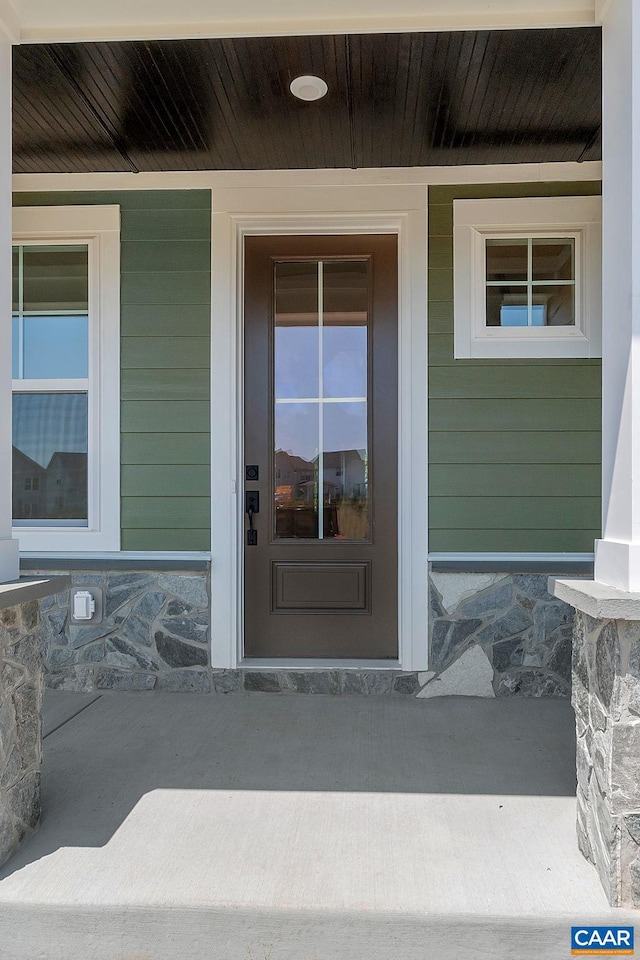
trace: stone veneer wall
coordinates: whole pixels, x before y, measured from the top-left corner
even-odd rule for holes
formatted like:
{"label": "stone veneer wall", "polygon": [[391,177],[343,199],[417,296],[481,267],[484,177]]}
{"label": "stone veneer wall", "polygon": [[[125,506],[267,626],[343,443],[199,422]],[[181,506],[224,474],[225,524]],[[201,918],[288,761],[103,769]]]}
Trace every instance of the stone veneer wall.
{"label": "stone veneer wall", "polygon": [[548,594],[546,574],[476,574],[431,572],[429,580],[430,640],[430,676],[421,696],[453,694],[484,696],[566,697],[570,696],[572,639],[574,608]]}
{"label": "stone veneer wall", "polygon": [[212,689],[210,662],[210,622],[209,573],[147,572],[85,572],[77,571],[72,574],[73,586],[98,586],[104,591],[104,620],[96,624],[76,625],[71,623],[69,590],[41,600],[46,686],[55,689],[83,691],[98,690],[162,690],[208,692]]}
{"label": "stone veneer wall", "polygon": [[597,620],[577,611],[575,624],[572,701],[576,716],[577,738],[577,829],[579,846],[585,857],[595,864],[611,906],[640,907],[640,621]]}
{"label": "stone veneer wall", "polygon": [[7,860],[17,848],[38,826],[40,814],[40,769],[42,746],[41,713],[43,691],[40,622],[37,599],[24,604],[0,610],[0,864]]}
{"label": "stone veneer wall", "polygon": [[209,573],[139,571],[98,573],[77,571],[72,574],[72,584],[100,586],[105,594],[104,620],[99,624],[71,625],[68,591],[41,601],[46,686],[69,690],[161,690],[232,693],[241,692],[352,694],[415,696],[419,698],[448,695],[493,696],[569,696],[573,609],[548,594],[546,575],[431,573],[429,581],[429,622],[430,671],[409,673],[390,670],[236,671],[212,669],[210,661],[210,608]]}

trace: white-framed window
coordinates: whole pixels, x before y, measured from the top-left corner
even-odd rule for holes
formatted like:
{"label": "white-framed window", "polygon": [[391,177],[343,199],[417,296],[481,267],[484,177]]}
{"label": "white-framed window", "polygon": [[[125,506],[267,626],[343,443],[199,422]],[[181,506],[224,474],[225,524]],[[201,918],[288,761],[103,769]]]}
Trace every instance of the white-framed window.
{"label": "white-framed window", "polygon": [[531,198],[454,201],[454,357],[459,358],[511,358],[596,357],[601,355],[601,197],[596,197]]}
{"label": "white-framed window", "polygon": [[13,208],[13,513],[14,533],[23,551],[112,551],[120,548],[119,381],[120,253],[120,210],[118,206],[86,206]]}

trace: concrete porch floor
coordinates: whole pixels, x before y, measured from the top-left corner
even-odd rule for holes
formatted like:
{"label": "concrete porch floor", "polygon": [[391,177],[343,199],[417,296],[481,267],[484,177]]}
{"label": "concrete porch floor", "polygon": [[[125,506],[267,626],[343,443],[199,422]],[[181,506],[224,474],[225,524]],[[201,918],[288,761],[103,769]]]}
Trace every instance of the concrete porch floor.
{"label": "concrete porch floor", "polygon": [[489,958],[550,960],[569,957],[571,924],[633,922],[635,915],[609,910],[594,870],[579,855],[575,837],[573,714],[567,701],[444,698],[426,701],[355,696],[119,694],[89,695],[50,693],[47,698],[42,827],[36,837],[0,872],[0,957],[4,960],[372,960],[448,960]]}

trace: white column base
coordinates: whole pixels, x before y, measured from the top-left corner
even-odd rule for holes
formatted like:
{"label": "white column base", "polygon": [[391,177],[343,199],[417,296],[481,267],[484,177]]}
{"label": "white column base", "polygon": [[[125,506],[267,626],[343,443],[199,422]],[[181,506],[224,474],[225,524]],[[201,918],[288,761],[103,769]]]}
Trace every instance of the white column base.
{"label": "white column base", "polygon": [[17,580],[19,576],[19,545],[18,540],[9,538],[0,539],[0,583]]}
{"label": "white column base", "polygon": [[606,539],[595,540],[595,558],[594,579],[600,583],[609,585],[621,590],[633,593],[640,593],[640,544]]}

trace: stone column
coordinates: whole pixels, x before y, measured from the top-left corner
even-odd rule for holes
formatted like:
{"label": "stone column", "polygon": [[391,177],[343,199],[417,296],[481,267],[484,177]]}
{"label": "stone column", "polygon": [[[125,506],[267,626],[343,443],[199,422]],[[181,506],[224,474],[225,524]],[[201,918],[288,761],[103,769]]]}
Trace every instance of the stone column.
{"label": "stone column", "polygon": [[612,0],[604,5],[603,22],[603,423],[603,538],[596,542],[595,580],[629,591],[640,591],[640,8],[636,0]]}
{"label": "stone column", "polygon": [[39,602],[35,599],[24,604],[0,609],[0,864],[7,860],[18,847],[38,827],[40,815],[40,772],[42,745],[41,718],[43,683],[41,640],[39,624]]}
{"label": "stone column", "polygon": [[11,42],[0,19],[0,583],[16,579],[19,573],[18,542],[12,538],[12,508],[11,485],[12,457],[11,385],[11,343],[12,335],[11,312],[11,241],[12,235],[11,212]]}
{"label": "stone column", "polygon": [[572,701],[576,717],[577,753],[577,829],[579,846],[584,856],[595,865],[611,906],[640,908],[640,594],[635,596],[592,581],[556,581],[551,581],[552,593],[575,608],[572,675]]}
{"label": "stone column", "polygon": [[602,5],[603,47],[603,448],[602,464],[603,536],[595,544],[595,579],[591,581],[554,581],[550,589],[558,597],[576,608],[573,654],[573,699],[577,727],[578,837],[581,851],[596,865],[611,906],[640,907],[640,6],[636,0],[609,0]]}
{"label": "stone column", "polygon": [[577,737],[578,812],[577,817],[578,842],[582,853],[595,864],[611,906],[640,907],[640,622],[610,619],[594,619],[582,612],[577,612],[574,651],[573,702],[576,715]]}

